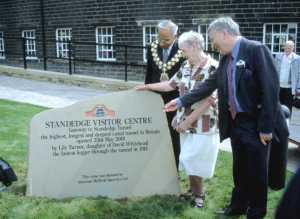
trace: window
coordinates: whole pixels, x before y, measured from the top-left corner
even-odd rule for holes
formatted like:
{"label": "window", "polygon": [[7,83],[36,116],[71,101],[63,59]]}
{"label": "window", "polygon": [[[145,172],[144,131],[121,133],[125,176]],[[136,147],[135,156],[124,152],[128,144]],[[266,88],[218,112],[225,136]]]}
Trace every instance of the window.
{"label": "window", "polygon": [[209,55],[215,59],[218,60],[220,59],[220,54],[215,50],[217,49],[213,48],[211,42],[209,38],[208,31],[208,26],[210,25],[206,24],[199,24],[198,27],[198,32],[203,35],[204,41],[204,50],[209,51],[210,51]]}
{"label": "window", "polygon": [[[146,25],[144,26],[143,27],[143,46],[145,47],[149,45],[149,44],[157,39],[158,39],[158,33],[157,26],[155,25]],[[147,49],[144,49],[143,58],[146,63],[147,60]]]}
{"label": "window", "polygon": [[0,59],[4,59],[5,57],[4,41],[4,33],[2,32],[0,32]]}
{"label": "window", "polygon": [[25,38],[25,46],[26,58],[29,59],[36,59],[36,43],[35,30],[26,30],[22,31],[22,37]]}
{"label": "window", "polygon": [[96,44],[97,42],[96,50],[97,60],[115,61],[115,53],[113,43],[113,27],[97,27],[96,30]]}
{"label": "window", "polygon": [[212,50],[211,44],[209,40],[208,31],[207,33],[208,27],[208,25],[206,24],[199,24],[198,27],[198,31],[201,35],[202,33],[202,35],[204,39],[204,50]]}
{"label": "window", "polygon": [[264,28],[263,43],[271,50],[272,54],[276,54],[283,51],[283,47],[284,43],[288,40],[290,40],[294,41],[295,45],[295,49],[296,49],[297,29],[297,23],[273,23],[268,24],[264,24]]}
{"label": "window", "polygon": [[72,38],[72,29],[70,28],[58,28],[60,29],[56,29],[56,43],[57,57],[60,58],[68,58],[69,56],[69,46],[68,42],[70,42]]}

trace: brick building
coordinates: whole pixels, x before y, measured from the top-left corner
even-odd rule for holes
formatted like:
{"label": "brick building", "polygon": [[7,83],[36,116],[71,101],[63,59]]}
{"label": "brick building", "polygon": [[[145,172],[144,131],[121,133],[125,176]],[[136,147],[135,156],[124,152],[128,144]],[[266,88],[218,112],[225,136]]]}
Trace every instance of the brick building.
{"label": "brick building", "polygon": [[[222,15],[232,16],[240,25],[242,35],[255,40],[261,41],[267,45],[274,54],[280,51],[283,43],[288,39],[294,40],[296,44],[296,52],[300,51],[299,20],[300,22],[300,0],[218,0],[174,0],[162,1],[134,0],[130,1],[118,0],[105,1],[101,0],[71,0],[67,1],[55,0],[1,0],[0,5],[0,64],[5,64],[19,66],[23,65],[23,50],[26,51],[27,67],[43,69],[44,53],[47,57],[47,69],[59,71],[68,72],[70,55],[73,59],[71,65],[72,72],[99,76],[124,79],[124,62],[126,57],[130,65],[127,68],[129,80],[143,80],[144,75],[145,51],[142,47],[146,45],[157,36],[157,32],[155,26],[160,19],[171,19],[178,24],[180,33],[191,29],[201,32],[205,36],[207,49],[210,49],[206,33],[207,27],[211,20]],[[99,43],[114,43],[114,46]],[[68,40],[72,40],[72,44],[67,44]],[[23,42],[20,37],[27,37]],[[135,46],[126,48],[122,45]],[[68,48],[72,48],[72,54]]]}

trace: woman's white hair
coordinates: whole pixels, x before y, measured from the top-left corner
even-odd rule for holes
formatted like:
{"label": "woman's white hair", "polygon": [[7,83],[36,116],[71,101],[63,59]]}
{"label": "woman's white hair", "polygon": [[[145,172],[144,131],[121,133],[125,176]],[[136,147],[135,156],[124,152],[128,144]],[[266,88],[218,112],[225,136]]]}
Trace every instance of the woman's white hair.
{"label": "woman's white hair", "polygon": [[190,47],[195,46],[199,49],[202,50],[204,50],[204,39],[202,35],[202,34],[199,33],[194,31],[183,32],[179,37],[178,42],[179,47],[182,47],[183,43],[184,44]]}

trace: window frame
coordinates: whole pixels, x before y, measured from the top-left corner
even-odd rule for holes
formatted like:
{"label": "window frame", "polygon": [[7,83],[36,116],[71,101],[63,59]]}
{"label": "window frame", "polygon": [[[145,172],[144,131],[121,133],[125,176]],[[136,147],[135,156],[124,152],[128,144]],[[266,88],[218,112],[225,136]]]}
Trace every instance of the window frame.
{"label": "window frame", "polygon": [[4,35],[4,31],[0,31],[0,59],[5,59],[5,48]]}
{"label": "window frame", "polygon": [[[72,28],[57,28],[56,31],[56,54],[57,58],[69,58],[69,53],[68,42],[72,40]],[[63,37],[63,35],[59,35],[59,32],[61,32],[64,31],[65,33],[69,33],[69,35],[65,34]],[[64,46],[66,47],[64,50]]]}
{"label": "window frame", "polygon": [[[281,47],[282,46],[283,46],[286,40],[289,40],[289,35],[292,33],[289,33],[289,29],[295,29],[295,34],[294,32],[295,37],[294,44],[295,42],[294,52],[296,52],[297,38],[297,23],[295,22],[282,22],[278,23],[264,23],[263,28],[263,44],[267,46],[270,50],[273,55],[275,55],[282,52],[283,51]],[[267,31],[267,25],[272,25],[271,39],[271,43],[267,43],[266,40],[266,35],[269,34],[265,31]],[[278,52],[274,52],[274,44],[276,45],[274,42],[274,36],[278,36],[279,38],[279,50]],[[279,33],[274,33],[274,25],[280,25],[280,29]],[[287,32],[285,33],[281,31],[282,25],[287,25]],[[285,35],[285,41],[281,43],[280,38]],[[271,48],[267,45],[271,44]]]}
{"label": "window frame", "polygon": [[[96,45],[96,60],[99,61],[116,61],[116,52],[114,44],[114,26],[97,26],[95,31]],[[104,37],[109,37],[112,45],[111,46],[107,45],[97,45],[106,42],[103,42]],[[108,57],[108,58],[102,56],[101,58],[100,55],[100,51],[105,52],[110,52],[112,53],[112,57]],[[112,34],[107,34],[108,33],[108,29],[110,29],[111,33]],[[104,34],[103,35],[103,30],[105,29],[106,34]],[[101,42],[99,42],[99,37],[101,37]],[[108,49],[104,47],[106,47],[111,47]],[[100,36],[99,32],[100,33],[102,34]],[[100,32],[99,31],[100,29]]]}
{"label": "window frame", "polygon": [[[34,29],[27,29],[22,31],[22,38],[25,38],[25,45],[26,59],[33,60],[39,59],[37,57],[36,34],[36,30]],[[32,52],[33,54],[33,55],[31,54]]]}
{"label": "window frame", "polygon": [[[157,25],[151,24],[144,24],[143,27],[143,47],[146,47],[154,41],[158,39],[158,32]],[[147,45],[146,38],[146,28],[150,28],[150,32],[149,37],[150,40]],[[146,62],[147,62],[147,48],[143,49],[143,61]],[[155,28],[155,34],[151,33],[151,29],[154,28]]]}
{"label": "window frame", "polygon": [[[211,48],[211,44],[209,38],[208,32],[207,32],[209,24],[198,24],[198,33],[202,34],[202,35],[204,39],[204,50],[207,51],[212,51],[213,49]],[[201,30],[202,28],[200,27],[205,26],[205,32],[204,34]],[[210,49],[209,47],[210,45]]]}

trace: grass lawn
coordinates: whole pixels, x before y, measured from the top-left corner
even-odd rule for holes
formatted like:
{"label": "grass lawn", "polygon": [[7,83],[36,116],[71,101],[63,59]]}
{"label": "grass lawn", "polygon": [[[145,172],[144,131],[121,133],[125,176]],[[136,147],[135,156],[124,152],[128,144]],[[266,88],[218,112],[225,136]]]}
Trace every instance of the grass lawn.
{"label": "grass lawn", "polygon": [[[229,199],[232,187],[231,168],[231,154],[226,152],[220,151],[214,178],[210,179],[205,182],[206,196],[206,200],[204,209],[195,209],[190,206],[190,203],[181,201],[175,196],[154,196],[145,198],[141,198],[114,200],[104,197],[90,198],[71,198],[60,200],[41,198],[27,197],[24,195],[26,188],[27,158],[27,135],[29,123],[33,115],[46,109],[32,105],[0,100],[0,156],[9,162],[17,173],[19,180],[15,183],[5,192],[0,193],[0,219],[12,218],[17,219],[45,219],[63,219],[67,218],[72,219],[94,219],[98,218],[121,219],[131,219],[138,218],[142,219],[153,218],[191,218],[204,219],[219,218],[213,213],[217,210],[224,207]],[[272,218],[275,209],[279,199],[282,195],[282,191],[276,192],[270,190],[268,202],[268,214],[266,218]],[[181,172],[181,186],[184,191],[187,187],[186,176]]]}

